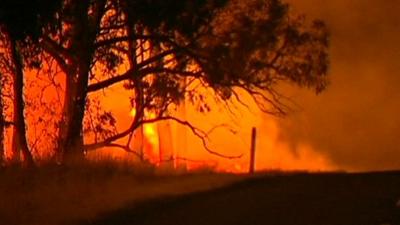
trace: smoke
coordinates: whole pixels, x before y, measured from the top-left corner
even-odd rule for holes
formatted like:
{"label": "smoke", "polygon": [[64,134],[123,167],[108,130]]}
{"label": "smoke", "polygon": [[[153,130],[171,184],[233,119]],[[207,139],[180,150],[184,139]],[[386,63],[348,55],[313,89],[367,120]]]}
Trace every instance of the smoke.
{"label": "smoke", "polygon": [[326,1],[314,0],[291,0],[292,9],[297,12],[304,12],[308,18],[319,18],[326,21],[331,31],[331,84],[325,92],[318,96],[310,92],[293,88],[287,92],[301,107],[290,114],[289,118],[282,120],[278,120],[281,141],[289,143],[292,150],[296,153],[296,147],[306,144],[317,153],[323,155],[340,169],[353,170],[369,170],[400,169],[400,140],[398,136],[400,132],[400,105],[398,100],[400,96],[400,66],[397,62],[400,58],[400,34],[398,13],[400,9],[400,0],[381,1],[347,0]]}
{"label": "smoke", "polygon": [[[331,30],[331,65],[330,70],[331,84],[326,91],[317,96],[311,91],[293,87],[285,88],[285,94],[291,97],[298,105],[286,118],[276,118],[260,113],[253,104],[250,111],[244,107],[238,107],[234,116],[214,105],[213,111],[205,115],[197,113],[193,108],[187,108],[185,117],[195,125],[206,131],[220,124],[231,124],[237,132],[232,133],[223,128],[215,130],[208,141],[208,148],[227,155],[244,155],[239,160],[227,160],[209,154],[203,147],[202,142],[187,129],[178,129],[176,124],[172,124],[172,140],[175,151],[179,152],[181,157],[198,160],[200,165],[204,162],[229,170],[235,168],[239,171],[246,171],[248,167],[250,132],[253,126],[258,127],[256,161],[256,169],[294,169],[327,170],[333,169],[346,170],[371,170],[400,169],[400,113],[400,91],[400,64],[396,61],[400,60],[400,16],[400,0],[373,1],[357,0],[339,0],[333,1],[311,0],[289,0],[293,11],[305,14],[308,19],[316,18],[324,20]],[[119,106],[118,118],[128,117],[128,100],[127,105]],[[110,98],[110,105],[115,105],[114,98]]]}

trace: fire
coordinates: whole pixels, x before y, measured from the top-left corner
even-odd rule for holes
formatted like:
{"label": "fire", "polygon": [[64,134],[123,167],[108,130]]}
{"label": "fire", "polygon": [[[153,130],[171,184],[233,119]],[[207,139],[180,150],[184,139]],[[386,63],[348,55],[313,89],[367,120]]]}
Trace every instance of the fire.
{"label": "fire", "polygon": [[[155,124],[145,124],[142,128],[142,132],[144,139],[143,152],[146,160],[155,165],[160,165],[160,161],[172,159],[174,168],[182,168],[182,166],[188,170],[197,170],[205,168],[214,170],[219,172],[240,173],[245,173],[249,171],[250,137],[252,127],[257,127],[256,154],[256,171],[269,170],[302,170],[315,171],[332,170],[336,169],[326,156],[321,154],[306,143],[302,143],[294,149],[284,140],[280,138],[280,128],[275,118],[263,116],[262,112],[257,112],[255,106],[251,106],[257,113],[248,112],[248,109],[237,108],[242,118],[237,124],[237,134],[232,134],[225,129],[216,129],[209,137],[209,147],[218,152],[225,155],[244,155],[238,159],[227,159],[214,156],[205,151],[201,141],[194,135],[184,135],[185,130],[173,123],[162,126],[165,121]],[[216,124],[229,123],[230,116],[226,113],[216,110],[211,112],[206,115],[198,113],[193,107],[187,107],[184,115],[179,114],[178,116],[184,116],[185,120],[192,121],[194,126],[198,127],[203,130],[208,130]],[[155,118],[154,114],[150,112],[145,112],[145,118]],[[132,109],[130,114],[133,118],[136,114],[136,110]],[[190,143],[187,147],[180,142]]]}
{"label": "fire", "polygon": [[[159,139],[159,135],[157,131],[157,124],[151,123],[153,124],[145,124],[140,128],[136,131],[135,135],[139,136],[143,134],[142,140],[138,140],[142,142],[141,149],[139,149],[143,155],[143,159],[147,160],[151,163],[157,165],[160,163],[160,158]],[[151,112],[147,112],[144,116],[148,119],[154,118],[156,116],[155,114]],[[130,113],[131,117],[135,117],[136,113],[136,109],[134,108],[133,108]],[[142,134],[137,134],[140,133]]]}

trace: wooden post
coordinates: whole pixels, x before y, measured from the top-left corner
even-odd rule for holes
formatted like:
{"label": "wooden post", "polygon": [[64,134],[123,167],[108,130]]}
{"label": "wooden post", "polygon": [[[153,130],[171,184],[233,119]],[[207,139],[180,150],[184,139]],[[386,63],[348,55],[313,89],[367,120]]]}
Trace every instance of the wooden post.
{"label": "wooden post", "polygon": [[256,140],[256,128],[254,127],[252,128],[251,141],[250,158],[250,164],[249,173],[252,174],[254,173],[255,169],[255,156]]}

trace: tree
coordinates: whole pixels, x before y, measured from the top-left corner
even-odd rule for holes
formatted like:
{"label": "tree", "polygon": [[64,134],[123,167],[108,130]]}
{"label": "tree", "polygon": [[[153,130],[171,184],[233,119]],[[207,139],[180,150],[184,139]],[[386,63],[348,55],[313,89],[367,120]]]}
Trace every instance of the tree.
{"label": "tree", "polygon": [[83,144],[82,127],[86,101],[86,91],[93,61],[94,46],[101,20],[106,9],[106,0],[81,2],[83,1],[71,0],[73,1],[64,1],[63,9],[60,13],[62,16],[60,24],[64,24],[59,29],[56,37],[46,36],[42,38],[43,47],[56,59],[66,75],[65,86],[65,93],[63,113],[60,123],[59,133],[58,148],[64,156],[64,160],[69,162],[80,161],[83,156]]}
{"label": "tree", "polygon": [[13,144],[12,148],[13,154],[13,158],[15,163],[19,161],[20,151],[24,157],[24,162],[29,166],[33,166],[33,158],[28,146],[25,133],[24,107],[23,92],[23,71],[22,58],[21,53],[18,47],[16,35],[9,30],[7,25],[6,27],[4,24],[1,30],[3,34],[4,39],[2,40],[6,45],[7,52],[9,55],[7,63],[9,65],[4,65],[2,69],[7,69],[13,79],[12,83],[13,89],[13,106],[14,104],[13,113],[14,116],[13,121]]}
{"label": "tree", "polygon": [[[328,32],[323,22],[315,21],[308,26],[303,16],[296,17],[290,14],[287,5],[278,0],[250,0],[245,2],[237,0],[191,0],[185,1],[163,0],[96,0],[90,1],[66,0],[56,15],[55,29],[45,28],[45,33],[40,39],[42,48],[55,59],[65,74],[65,94],[62,117],[59,124],[58,150],[62,152],[64,162],[73,162],[83,160],[84,151],[106,146],[128,147],[119,145],[115,142],[129,135],[141,125],[162,120],[172,120],[190,128],[193,133],[204,140],[206,133],[198,130],[187,121],[168,115],[171,105],[177,105],[188,100],[197,106],[202,111],[208,111],[207,104],[196,90],[192,88],[194,83],[213,90],[218,101],[225,102],[233,98],[241,102],[239,90],[243,90],[252,96],[254,100],[265,113],[284,114],[286,108],[281,95],[276,88],[281,82],[287,82],[321,91],[327,86],[328,44]],[[83,124],[86,108],[90,94],[102,90],[123,81],[126,88],[132,90],[132,105],[137,111],[128,129],[105,137],[93,143],[83,143]],[[114,119],[110,113],[105,119],[111,124]],[[152,112],[152,118],[146,117],[146,112]],[[216,152],[206,149],[212,153],[220,155]],[[122,67],[128,68],[121,72]]]}
{"label": "tree", "polygon": [[12,84],[13,86],[13,103],[14,107],[13,112],[14,116],[13,121],[13,144],[12,148],[17,160],[19,159],[19,152],[21,151],[24,157],[24,161],[27,166],[34,166],[33,158],[28,146],[28,142],[26,136],[26,127],[24,115],[24,99],[23,95],[24,85],[24,50],[27,57],[33,55],[35,50],[29,42],[34,41],[38,38],[41,32],[41,28],[49,18],[50,19],[56,5],[57,1],[40,0],[32,1],[28,3],[24,1],[14,1],[4,0],[0,5],[0,30],[2,34],[2,41],[8,51],[8,60],[3,56],[3,64],[2,68],[7,70],[13,78]]}

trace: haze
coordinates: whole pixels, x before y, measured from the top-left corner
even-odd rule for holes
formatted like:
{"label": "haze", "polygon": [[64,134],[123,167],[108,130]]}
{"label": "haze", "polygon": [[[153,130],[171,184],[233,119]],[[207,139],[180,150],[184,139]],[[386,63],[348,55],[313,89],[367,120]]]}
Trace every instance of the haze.
{"label": "haze", "polygon": [[[324,20],[329,26],[331,33],[331,65],[330,70],[331,84],[325,92],[316,96],[314,92],[291,87],[285,92],[298,104],[286,118],[276,118],[264,115],[262,120],[257,117],[263,115],[255,110],[249,113],[244,109],[233,119],[240,131],[235,135],[222,131],[216,132],[212,139],[216,150],[236,154],[242,152],[244,156],[240,163],[245,168],[247,164],[250,132],[251,126],[258,126],[257,155],[257,169],[298,169],[363,171],[400,169],[400,140],[398,136],[400,132],[400,106],[398,100],[400,96],[400,81],[398,60],[400,56],[400,19],[399,15],[400,0],[375,1],[353,0],[322,1],[318,0],[291,0],[292,10],[305,14],[308,19],[317,18]],[[207,118],[215,118],[214,124],[218,121],[230,121],[230,117],[216,114]],[[200,158],[211,157],[193,150],[188,156]],[[227,160],[214,159],[220,162],[230,164]]]}
{"label": "haze", "polygon": [[280,126],[282,139],[292,142],[292,147],[306,142],[316,151],[327,157],[334,164],[343,169],[352,170],[373,170],[400,169],[400,140],[398,136],[400,132],[400,106],[398,101],[399,97],[400,79],[399,75],[400,67],[398,63],[400,56],[400,45],[398,41],[400,37],[400,18],[397,14],[400,10],[400,1],[396,0],[376,1],[352,0],[323,1],[317,0],[304,0],[302,1],[291,1],[295,10],[303,12],[310,17],[320,18],[327,22],[331,31],[331,84],[327,91],[316,97],[311,93],[302,91],[293,91],[292,95],[301,106],[302,110],[290,116],[290,120],[281,120]]}
{"label": "haze", "polygon": [[[256,162],[257,169],[285,169],[368,171],[377,170],[400,169],[400,140],[398,136],[400,132],[400,107],[398,102],[400,81],[398,74],[400,67],[397,61],[400,57],[400,28],[400,19],[398,15],[400,8],[400,0],[387,0],[383,3],[378,1],[349,0],[324,1],[320,0],[289,0],[292,11],[305,14],[308,20],[321,19],[327,23],[331,33],[331,41],[330,54],[331,58],[330,75],[331,83],[327,90],[317,96],[313,91],[289,87],[285,87],[285,94],[293,99],[296,103],[287,117],[279,118],[261,114],[245,95],[243,99],[250,105],[250,110],[240,105],[230,113],[222,106],[214,105],[211,114],[199,114],[191,107],[186,108],[186,118],[194,124],[206,131],[219,124],[230,124],[235,133],[230,132],[226,128],[218,128],[210,135],[209,148],[227,155],[243,155],[242,159],[228,160],[211,155],[202,148],[202,142],[188,131],[172,125],[173,148],[180,156],[199,161],[198,165],[207,164],[215,165],[221,169],[237,171],[247,171],[251,129],[254,125],[258,128]],[[127,92],[117,85],[109,90],[103,101],[106,109],[113,110],[121,127],[128,125],[130,108]],[[115,99],[121,99],[116,105]],[[116,155],[121,150],[114,150]]]}

